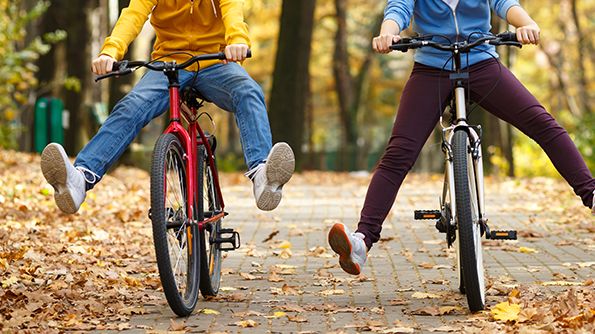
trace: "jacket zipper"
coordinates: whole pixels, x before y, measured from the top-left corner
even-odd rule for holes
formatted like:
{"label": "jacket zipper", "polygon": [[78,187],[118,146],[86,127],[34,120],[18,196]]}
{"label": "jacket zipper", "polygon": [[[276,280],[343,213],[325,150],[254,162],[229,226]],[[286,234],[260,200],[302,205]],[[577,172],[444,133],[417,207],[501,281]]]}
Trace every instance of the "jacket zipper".
{"label": "jacket zipper", "polygon": [[458,39],[458,37],[460,33],[459,32],[459,28],[457,18],[456,12],[455,10],[451,8],[451,12],[452,10],[455,26],[455,28],[457,36],[457,41]]}

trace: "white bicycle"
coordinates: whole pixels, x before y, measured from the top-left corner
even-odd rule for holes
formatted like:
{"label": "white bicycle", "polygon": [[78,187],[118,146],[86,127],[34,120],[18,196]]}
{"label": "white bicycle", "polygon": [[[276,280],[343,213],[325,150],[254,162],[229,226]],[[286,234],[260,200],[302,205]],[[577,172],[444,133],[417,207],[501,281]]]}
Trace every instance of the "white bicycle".
{"label": "white bicycle", "polygon": [[[476,312],[485,308],[485,282],[481,238],[484,234],[487,239],[516,239],[516,231],[490,231],[485,213],[483,173],[481,142],[481,126],[467,124],[467,112],[468,102],[466,98],[465,89],[468,85],[469,72],[461,67],[461,55],[468,53],[475,47],[487,43],[494,45],[505,45],[521,47],[514,33],[507,32],[497,35],[483,36],[475,40],[443,44],[433,41],[431,35],[414,38],[403,38],[397,43],[391,46],[391,50],[406,51],[423,47],[428,47],[451,52],[454,68],[450,75],[454,88],[454,93],[446,112],[441,115],[442,139],[442,149],[445,154],[445,171],[444,184],[440,202],[440,210],[415,210],[415,219],[424,220],[437,220],[436,227],[439,231],[446,234],[448,247],[455,245],[457,252],[457,261],[460,285],[459,290],[466,295],[470,311]],[[446,114],[448,119],[444,122]]]}

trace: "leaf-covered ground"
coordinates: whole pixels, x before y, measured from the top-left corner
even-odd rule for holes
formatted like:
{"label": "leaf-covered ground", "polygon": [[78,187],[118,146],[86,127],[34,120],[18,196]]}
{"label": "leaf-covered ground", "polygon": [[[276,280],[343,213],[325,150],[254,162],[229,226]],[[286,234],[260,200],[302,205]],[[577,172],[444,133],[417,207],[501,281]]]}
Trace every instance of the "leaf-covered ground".
{"label": "leaf-covered ground", "polygon": [[[0,329],[5,332],[23,331],[42,332],[143,329],[149,332],[157,330],[150,325],[132,324],[131,318],[147,313],[150,308],[166,309],[155,264],[150,223],[147,217],[149,194],[149,178],[146,172],[131,168],[118,168],[88,194],[87,201],[76,215],[62,215],[53,204],[53,192],[41,175],[38,156],[0,150],[0,306]],[[517,284],[504,277],[488,277],[488,311],[471,315],[463,308],[448,301],[460,300],[461,295],[439,291],[396,291],[407,298],[394,297],[384,301],[386,305],[406,306],[404,313],[418,316],[437,317],[445,315],[458,315],[457,321],[425,327],[390,320],[382,307],[366,309],[360,306],[338,308],[336,304],[288,304],[266,313],[251,311],[234,314],[233,328],[249,328],[281,318],[290,323],[306,323],[316,314],[368,313],[386,319],[344,324],[333,332],[371,331],[382,333],[443,332],[495,333],[506,331],[518,333],[593,333],[595,329],[595,290],[592,276],[582,280],[553,272],[553,279],[535,284]],[[304,234],[300,227],[288,226],[257,237],[258,244],[247,242],[240,253],[254,269],[249,272],[226,266],[223,276],[266,285],[266,294],[275,299],[309,294],[332,300],[332,296],[343,296],[351,286],[370,282],[365,276],[354,279],[338,274],[334,257],[324,244],[300,249],[283,237]],[[560,238],[554,248],[576,243],[591,251],[589,258],[565,264],[569,268],[585,269],[595,267],[594,220],[572,195],[564,183],[547,179],[526,180],[488,180],[492,184],[499,184],[499,191],[530,196],[530,201],[520,200],[518,205],[506,210],[547,213],[560,218],[541,229],[563,237],[565,231],[581,231],[581,239]],[[357,189],[349,195],[363,199],[369,176],[357,177],[347,174],[319,173],[311,172],[295,176],[292,183],[311,184]],[[334,267],[322,266],[315,271],[313,281],[292,281],[296,264],[301,264],[305,258],[330,260]],[[243,191],[237,198],[250,193],[250,186],[241,174],[225,174],[223,178],[226,193],[233,199],[235,188]],[[485,242],[484,248],[522,254],[533,254],[540,251],[526,245],[522,246],[500,242]],[[240,288],[228,287],[213,303],[243,303],[248,297]],[[411,175],[406,182],[412,187],[422,188],[440,177]],[[168,330],[183,332],[189,329],[185,321],[174,319],[165,324]],[[415,261],[418,270],[442,270],[449,265]],[[377,263],[380,250],[390,244],[392,237],[387,237],[371,253],[370,263]],[[543,238],[543,232],[524,230],[520,236],[528,240]],[[214,307],[198,310],[193,317],[221,315]],[[287,265],[261,267],[268,257],[284,260]],[[437,273],[435,278],[423,284],[446,284]],[[417,307],[416,300],[441,301]],[[343,203],[317,203],[329,206],[329,212]],[[401,250],[403,257],[409,259],[417,255]],[[436,245],[432,240],[423,243],[429,248]],[[444,257],[452,257],[452,252],[445,252]],[[550,205],[551,198],[556,198],[555,205]]]}

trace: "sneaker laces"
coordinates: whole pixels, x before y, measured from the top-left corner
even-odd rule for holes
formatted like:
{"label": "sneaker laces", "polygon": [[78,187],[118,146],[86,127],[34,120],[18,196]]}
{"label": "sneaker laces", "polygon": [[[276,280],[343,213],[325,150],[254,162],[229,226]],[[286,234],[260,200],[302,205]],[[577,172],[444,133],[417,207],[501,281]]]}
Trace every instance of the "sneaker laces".
{"label": "sneaker laces", "polygon": [[[84,167],[80,166],[76,166],[75,168],[79,171],[80,171],[83,176],[83,177],[88,184],[94,184],[99,181],[100,178],[99,175],[88,169]],[[92,178],[88,177],[89,174]]]}
{"label": "sneaker laces", "polygon": [[256,166],[251,169],[244,174],[247,177],[252,181],[254,181],[254,178],[257,172],[262,168],[263,168],[266,162],[267,161],[262,161],[264,162],[260,163]]}

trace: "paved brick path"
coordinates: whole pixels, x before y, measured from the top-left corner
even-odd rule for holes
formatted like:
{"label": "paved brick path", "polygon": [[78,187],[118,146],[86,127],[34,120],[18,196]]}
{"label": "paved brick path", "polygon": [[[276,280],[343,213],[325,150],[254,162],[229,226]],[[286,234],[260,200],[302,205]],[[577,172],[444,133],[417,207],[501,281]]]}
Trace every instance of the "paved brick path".
{"label": "paved brick path", "polygon": [[[438,202],[438,191],[441,187],[440,177],[409,176],[398,198],[396,204],[384,225],[382,241],[372,249],[362,277],[356,278],[343,273],[326,242],[326,233],[333,223],[340,221],[354,228],[366,191],[369,177],[323,178],[316,173],[316,184],[308,183],[305,176],[296,176],[287,187],[281,206],[272,213],[259,212],[255,207],[248,182],[235,183],[228,180],[224,190],[229,216],[224,223],[241,231],[243,246],[239,251],[229,253],[223,264],[225,273],[222,284],[222,291],[217,299],[208,301],[201,299],[195,313],[187,319],[175,318],[162,297],[156,305],[145,305],[146,314],[133,317],[130,332],[160,332],[184,326],[187,332],[270,333],[298,333],[357,332],[369,330],[388,333],[406,332],[459,331],[462,326],[470,326],[474,317],[467,312],[464,297],[457,293],[458,282],[453,251],[447,249],[442,235],[435,230],[433,223],[415,222],[412,217],[414,208],[433,209]],[[517,242],[484,242],[484,256],[488,280],[493,283],[488,293],[488,307],[505,300],[506,289],[519,284],[538,285],[547,292],[555,293],[567,287],[543,284],[550,281],[582,282],[594,277],[595,263],[593,232],[593,219],[586,210],[581,211],[570,190],[553,181],[542,179],[533,182],[550,184],[561,192],[551,201],[543,194],[527,184],[510,181],[500,182],[491,181],[488,185],[487,204],[492,228],[510,228],[520,230],[522,238]],[[571,221],[557,208],[561,205],[574,207],[579,214]],[[276,271],[283,282],[269,282],[271,271]],[[240,321],[254,320],[256,327],[242,328]],[[269,242],[263,242],[273,231],[279,231]],[[292,245],[288,248],[279,248],[284,240]],[[528,253],[520,252],[519,247],[528,247]],[[417,299],[424,292],[431,298]]]}

